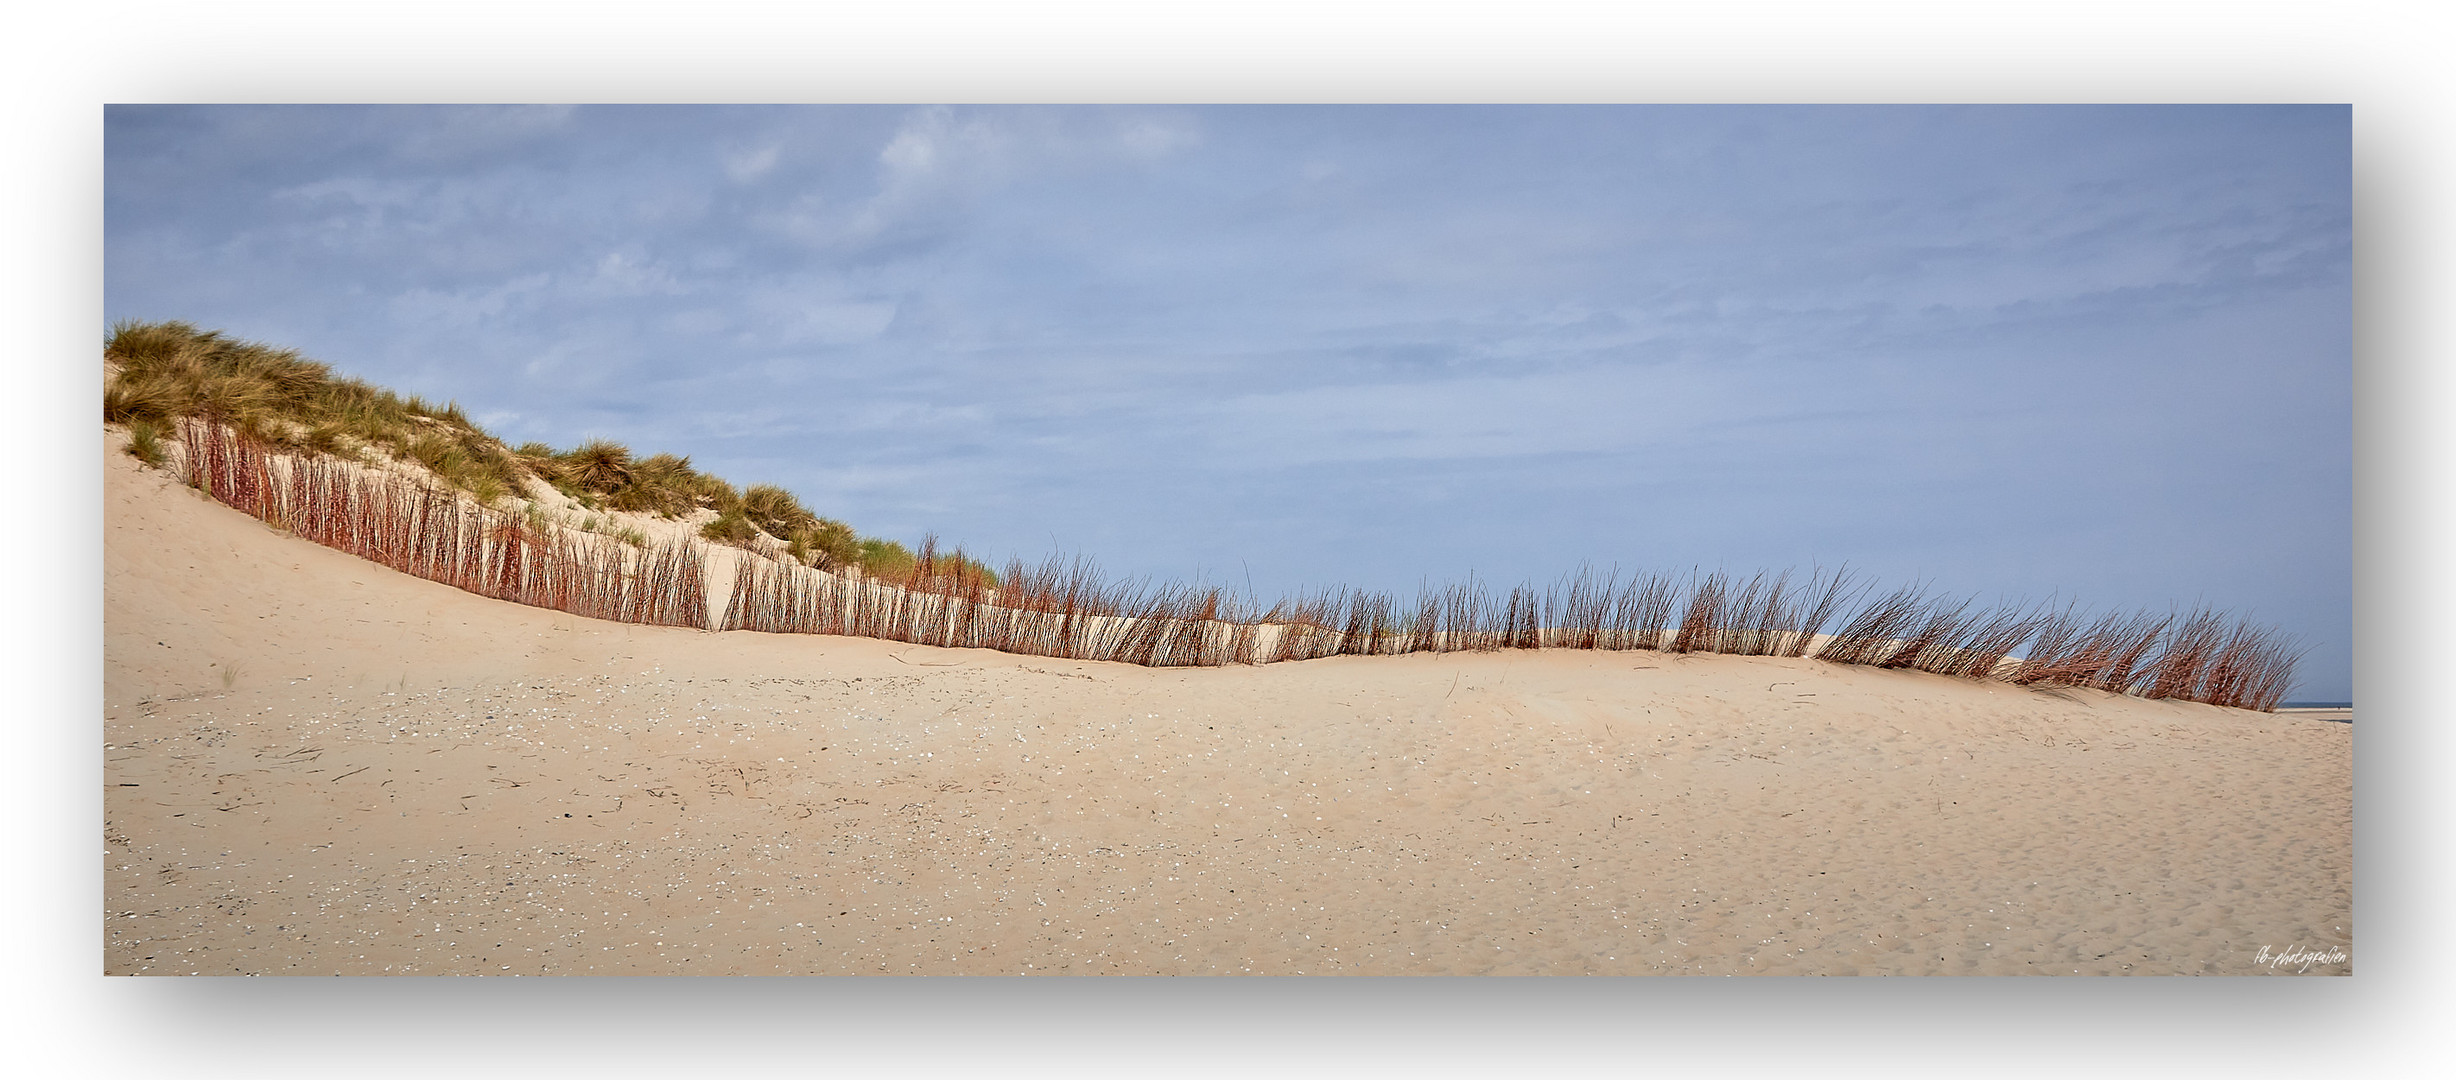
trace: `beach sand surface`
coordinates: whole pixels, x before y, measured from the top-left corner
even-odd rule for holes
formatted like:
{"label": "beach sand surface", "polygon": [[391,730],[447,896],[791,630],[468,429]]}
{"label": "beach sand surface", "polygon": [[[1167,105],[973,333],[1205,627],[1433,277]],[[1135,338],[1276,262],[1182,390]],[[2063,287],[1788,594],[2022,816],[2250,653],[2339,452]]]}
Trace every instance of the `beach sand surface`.
{"label": "beach sand surface", "polygon": [[289,537],[140,467],[106,433],[104,971],[115,974],[947,974],[1341,974],[2350,973],[2352,724],[1778,659],[1559,651],[1337,659],[1224,669],[1149,669],[835,638],[615,625],[483,599]]}

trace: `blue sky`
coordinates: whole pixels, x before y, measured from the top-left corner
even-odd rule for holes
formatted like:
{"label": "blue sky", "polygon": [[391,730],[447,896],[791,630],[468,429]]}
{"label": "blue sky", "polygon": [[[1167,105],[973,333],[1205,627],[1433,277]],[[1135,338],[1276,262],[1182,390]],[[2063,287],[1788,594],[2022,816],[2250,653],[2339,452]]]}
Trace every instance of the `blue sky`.
{"label": "blue sky", "polygon": [[2351,127],[2346,107],[443,108],[109,108],[105,135],[105,319],[179,319],[301,349],[348,375],[462,405],[499,436],[566,446],[599,435],[678,454],[738,484],[783,483],[822,513],[909,543],[930,530],[991,559],[1089,553],[1114,575],[1219,581],[1262,594],[1339,582],[1407,592],[1423,579],[1545,579],[1583,563],[1678,571],[1848,564],[1874,577],[2003,601],[2068,598],[2096,608],[2224,607],[2282,627],[2312,646],[2296,698],[2350,700],[2352,597]]}

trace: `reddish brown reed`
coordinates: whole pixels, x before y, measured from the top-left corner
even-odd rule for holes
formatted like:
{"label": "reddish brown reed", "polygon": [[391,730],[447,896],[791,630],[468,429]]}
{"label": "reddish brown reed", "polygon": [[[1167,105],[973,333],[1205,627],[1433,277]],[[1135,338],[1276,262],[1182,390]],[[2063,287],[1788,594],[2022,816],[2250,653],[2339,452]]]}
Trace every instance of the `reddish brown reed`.
{"label": "reddish brown reed", "polygon": [[321,459],[302,459],[276,453],[249,436],[206,420],[182,421],[182,478],[223,502],[311,541],[484,596],[589,615],[685,626],[705,625],[704,550],[687,540],[641,556],[641,567],[628,566],[620,551],[593,550],[578,541],[536,535],[509,514],[465,503],[452,493]]}
{"label": "reddish brown reed", "polygon": [[2084,687],[2121,693],[2131,687],[2141,659],[2156,642],[2169,620],[2142,614],[2109,613],[2084,626],[2070,609],[2044,617],[2027,656],[2006,674],[2006,680],[2019,685]]}
{"label": "reddish brown reed", "polygon": [[959,547],[955,558],[956,574],[951,592],[953,617],[949,630],[950,642],[963,647],[981,647],[979,614],[988,590],[978,564],[967,558]]}
{"label": "reddish brown reed", "polygon": [[1807,595],[1814,597],[1801,611],[1796,620],[1796,629],[1780,654],[1787,657],[1802,657],[1814,646],[1815,638],[1835,615],[1858,595],[1859,589],[1851,583],[1847,567],[1841,567],[1827,578],[1821,569],[1812,569],[1810,580],[1804,590]]}
{"label": "reddish brown reed", "polygon": [[1301,593],[1291,600],[1283,600],[1264,615],[1263,621],[1276,627],[1277,633],[1269,662],[1279,662],[1312,659],[1335,654],[1339,643],[1336,633],[1329,628],[1329,623],[1335,618],[1333,592],[1327,591],[1311,596]]}
{"label": "reddish brown reed", "polygon": [[2268,668],[2284,650],[2270,631],[2238,623],[2223,643],[2214,650],[2204,671],[2197,699],[2222,706],[2270,708],[2275,702],[2255,706],[2258,689]]}
{"label": "reddish brown reed", "polygon": [[1677,597],[1677,586],[1668,576],[1646,575],[1634,580],[1614,603],[1614,619],[1624,636],[1622,648],[1658,650],[1668,647],[1672,616]]}
{"label": "reddish brown reed", "polygon": [[1495,586],[1487,612],[1487,622],[1479,628],[1480,634],[1488,643],[1488,650],[1531,648],[1540,623],[1536,599],[1527,585],[1517,585],[1504,592]]}
{"label": "reddish brown reed", "polygon": [[1721,642],[1722,632],[1729,620],[1725,607],[1728,581],[1720,571],[1706,576],[1692,591],[1689,602],[1671,643],[1665,651],[1679,653],[1716,651]]}
{"label": "reddish brown reed", "polygon": [[1616,573],[1599,583],[1595,580],[1591,566],[1581,566],[1577,571],[1565,576],[1546,592],[1543,618],[1546,642],[1550,647],[1579,650],[1592,650],[1603,646]]}
{"label": "reddish brown reed", "polygon": [[2124,693],[2137,689],[2145,659],[2172,621],[2171,617],[2141,613],[2124,620],[2111,614],[2090,632],[2087,656],[2096,669],[2096,675],[2080,685],[2113,693]]}
{"label": "reddish brown reed", "polygon": [[2237,661],[2242,667],[2242,676],[2231,686],[2235,690],[2230,699],[2215,703],[2263,711],[2273,711],[2291,687],[2293,669],[2306,649],[2269,630],[2242,644],[2243,652]]}
{"label": "reddish brown reed", "polygon": [[2042,615],[2017,608],[2007,608],[1972,620],[1964,640],[1948,655],[1940,656],[1927,670],[1962,678],[1979,679],[1993,677],[2000,671],[2006,657],[2034,635],[2041,624]]}
{"label": "reddish brown reed", "polygon": [[2166,640],[2157,659],[2146,666],[2139,679],[2141,695],[2154,699],[2195,697],[2204,673],[2225,643],[2225,628],[2222,616],[2205,608],[2192,612]]}
{"label": "reddish brown reed", "polygon": [[1944,600],[1927,601],[1913,621],[1912,629],[1903,637],[1899,644],[1875,664],[1881,668],[1930,670],[1939,663],[1949,663],[1949,658],[1969,631],[1971,622],[1968,616],[1969,599],[1947,607]]}
{"label": "reddish brown reed", "polygon": [[1817,659],[1846,664],[1875,664],[1889,657],[1917,624],[1926,606],[1920,587],[1906,586],[1864,606],[1815,654]]}
{"label": "reddish brown reed", "polygon": [[1391,600],[1387,594],[1349,591],[1341,600],[1337,614],[1339,628],[1336,652],[1342,655],[1373,655],[1395,651],[1390,640],[1395,637]]}
{"label": "reddish brown reed", "polygon": [[1721,651],[1741,655],[1778,655],[1793,636],[1797,619],[1794,598],[1796,594],[1790,591],[1790,571],[1786,570],[1769,579],[1762,572],[1754,574],[1730,606],[1732,625],[1727,629]]}
{"label": "reddish brown reed", "polygon": [[1430,588],[1429,583],[1420,583],[1408,628],[1408,637],[1403,647],[1405,652],[1445,652],[1442,628],[1442,615],[1444,608],[1439,595]]}
{"label": "reddish brown reed", "polygon": [[2041,610],[2039,622],[2025,655],[2000,676],[2004,681],[2023,686],[2067,682],[2071,662],[2083,638],[2084,626],[2071,604],[2061,611]]}
{"label": "reddish brown reed", "polygon": [[1445,587],[1438,592],[1440,630],[1436,637],[1438,652],[1478,651],[1492,651],[1501,647],[1500,635],[1495,629],[1498,613],[1494,599],[1481,581],[1471,575],[1465,583]]}
{"label": "reddish brown reed", "polygon": [[[746,552],[735,567],[722,629],[851,634],[928,644],[1163,666],[1202,666],[1352,655],[1522,648],[1643,648],[1752,655],[1806,656],[1821,628],[1859,595],[1847,571],[1815,572],[1795,591],[1788,572],[1739,584],[1720,572],[1699,579],[1687,598],[1664,576],[1602,577],[1583,567],[1540,592],[1521,584],[1500,601],[1479,582],[1421,588],[1405,619],[1389,595],[1342,588],[1295,596],[1259,613],[1214,589],[1103,583],[1089,560],[1052,557],[1035,569],[1014,561],[995,588],[960,551],[947,555],[928,537],[910,573],[892,581],[836,575]],[[312,541],[489,597],[603,618],[672,626],[706,625],[705,548],[688,539],[639,551],[594,535],[533,531],[514,515],[466,503],[455,494],[325,460],[289,458],[222,424],[182,418],[178,475],[215,498]],[[2076,686],[2269,710],[2289,688],[2300,651],[2273,632],[2202,610],[2186,618],[2109,614],[2084,625],[2072,610],[1984,610],[1928,599],[1914,586],[1865,604],[1815,655],[1824,659],[2039,686]],[[2027,657],[2006,661],[2026,641]]]}

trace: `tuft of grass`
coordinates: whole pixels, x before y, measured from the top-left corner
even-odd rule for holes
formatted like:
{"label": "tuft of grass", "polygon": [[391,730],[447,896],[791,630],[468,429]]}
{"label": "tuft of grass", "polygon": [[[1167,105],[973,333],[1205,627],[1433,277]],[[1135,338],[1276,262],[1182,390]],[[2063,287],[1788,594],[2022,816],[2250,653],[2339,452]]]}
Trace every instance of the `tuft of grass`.
{"label": "tuft of grass", "polygon": [[702,526],[699,534],[707,539],[735,546],[750,546],[760,534],[756,527],[740,512],[723,514]]}
{"label": "tuft of grass", "polygon": [[509,491],[500,478],[490,475],[480,475],[469,484],[469,490],[481,505],[492,505],[508,496]]}
{"label": "tuft of grass", "polygon": [[273,385],[242,371],[212,373],[195,387],[195,400],[199,413],[207,417],[235,423],[258,422],[273,413],[281,399]]}
{"label": "tuft of grass", "polygon": [[150,374],[131,376],[124,374],[106,386],[104,397],[104,418],[106,422],[128,424],[143,422],[162,424],[193,410],[189,388],[185,384],[165,376]]}
{"label": "tuft of grass", "polygon": [[667,518],[686,511],[695,503],[681,485],[692,472],[688,459],[669,454],[656,454],[634,463],[630,482],[610,493],[608,502],[618,510],[654,513]]}
{"label": "tuft of grass", "polygon": [[511,465],[567,493],[571,490],[569,481],[565,475],[563,462],[557,457],[551,447],[541,442],[529,442],[510,452]]}
{"label": "tuft of grass", "polygon": [[131,370],[161,370],[180,365],[200,362],[197,353],[219,341],[218,333],[200,331],[191,324],[180,321],[152,322],[123,321],[115,324],[105,346],[105,358]]}
{"label": "tuft of grass", "polygon": [[130,440],[125,449],[126,453],[149,466],[158,468],[163,466],[166,460],[166,452],[162,444],[164,430],[159,420],[143,419],[130,423]]}
{"label": "tuft of grass", "polygon": [[664,453],[635,459],[628,448],[608,440],[594,439],[567,453],[555,455],[540,444],[529,444],[504,454],[506,461],[535,473],[592,509],[606,507],[626,512],[653,513],[671,519],[705,507],[728,513],[738,509],[742,498],[727,481],[696,471],[688,458]]}
{"label": "tuft of grass", "polygon": [[446,475],[451,471],[448,466],[460,464],[463,457],[456,445],[441,436],[429,434],[422,434],[413,438],[402,448],[406,457],[439,476]]}
{"label": "tuft of grass", "polygon": [[856,563],[866,576],[887,581],[901,581],[910,575],[917,562],[911,551],[895,541],[869,537],[858,542]]}
{"label": "tuft of grass", "polygon": [[609,440],[593,439],[561,457],[562,473],[569,483],[581,491],[596,494],[610,493],[628,485],[632,477],[632,458],[628,448]]}
{"label": "tuft of grass", "polygon": [[789,492],[775,485],[755,485],[742,491],[739,498],[740,509],[749,520],[771,536],[798,540],[817,528],[820,519]]}
{"label": "tuft of grass", "polygon": [[300,448],[318,454],[337,454],[345,449],[346,431],[340,423],[330,420],[318,422],[307,428],[297,441]]}
{"label": "tuft of grass", "polygon": [[795,538],[804,545],[810,565],[830,571],[853,567],[860,564],[862,552],[860,538],[848,525],[831,519],[817,518],[816,523]]}
{"label": "tuft of grass", "polygon": [[706,502],[721,501],[711,492],[703,477],[692,468],[688,458],[667,454],[658,454],[633,462],[626,482],[608,492],[608,503],[617,510],[651,513],[670,518],[686,513]]}
{"label": "tuft of grass", "polygon": [[705,473],[687,470],[678,485],[698,507],[714,509],[722,513],[741,509],[742,496],[729,482]]}

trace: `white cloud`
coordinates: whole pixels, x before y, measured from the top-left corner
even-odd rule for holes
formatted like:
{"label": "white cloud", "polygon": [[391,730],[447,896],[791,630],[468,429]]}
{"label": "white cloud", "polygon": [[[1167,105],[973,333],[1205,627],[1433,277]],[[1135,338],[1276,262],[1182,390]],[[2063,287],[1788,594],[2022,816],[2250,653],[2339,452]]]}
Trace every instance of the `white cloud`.
{"label": "white cloud", "polygon": [[725,156],[724,167],[729,177],[737,183],[748,183],[763,177],[773,169],[779,160],[781,148],[778,144],[770,144],[763,147]]}
{"label": "white cloud", "polygon": [[889,186],[921,183],[947,175],[952,168],[980,169],[999,160],[1013,140],[1008,132],[980,117],[958,120],[951,109],[933,106],[914,114],[881,151],[879,157]]}
{"label": "white cloud", "polygon": [[344,176],[276,189],[270,195],[274,200],[326,205],[337,204],[359,207],[392,208],[414,205],[428,199],[430,185]]}
{"label": "white cloud", "polygon": [[875,295],[864,295],[860,286],[824,274],[773,283],[749,291],[737,298],[747,317],[736,322],[745,332],[743,339],[767,347],[799,345],[852,345],[876,339],[892,324],[898,312],[898,303]]}
{"label": "white cloud", "polygon": [[672,273],[654,261],[623,252],[609,252],[598,259],[592,276],[574,291],[597,296],[679,295],[689,291]]}
{"label": "white cloud", "polygon": [[1199,128],[1189,116],[1142,111],[1107,120],[1091,120],[1069,112],[1012,111],[964,116],[942,105],[912,114],[879,151],[879,191],[851,220],[850,234],[868,237],[928,212],[928,208],[981,196],[1024,174],[1113,166],[1120,162],[1155,160],[1201,143]]}
{"label": "white cloud", "polygon": [[859,238],[878,234],[917,215],[927,205],[992,188],[1003,179],[1014,140],[1005,130],[982,118],[960,120],[946,107],[933,107],[916,112],[879,152],[879,191],[861,208],[849,224],[849,233]]}
{"label": "white cloud", "polygon": [[868,402],[841,421],[849,429],[906,432],[937,429],[981,429],[992,419],[986,406],[975,404],[948,406],[924,401],[887,400]]}
{"label": "white cloud", "polygon": [[1329,461],[1435,461],[1569,453],[1622,452],[1680,444],[1709,422],[1727,422],[1785,407],[1741,393],[1728,373],[1693,367],[1565,371],[1502,379],[1486,378],[1335,385],[1239,396],[1209,411],[1209,432],[1252,464],[1265,467]]}
{"label": "white cloud", "polygon": [[534,140],[564,130],[572,118],[573,108],[564,104],[460,107],[413,111],[407,114],[422,122],[409,126],[397,146],[401,156],[416,159],[453,159]]}
{"label": "white cloud", "polygon": [[1118,143],[1130,157],[1147,160],[1159,158],[1199,144],[1201,135],[1189,118],[1160,114],[1134,114],[1120,123],[1117,133]]}
{"label": "white cloud", "polygon": [[828,345],[854,344],[871,340],[882,334],[893,321],[897,313],[897,305],[887,302],[856,302],[814,302],[788,313],[776,326],[789,340]]}
{"label": "white cloud", "polygon": [[536,273],[484,288],[443,291],[421,287],[397,295],[388,304],[394,319],[401,323],[425,327],[464,328],[499,319],[507,312],[527,307],[552,281],[548,274]]}

